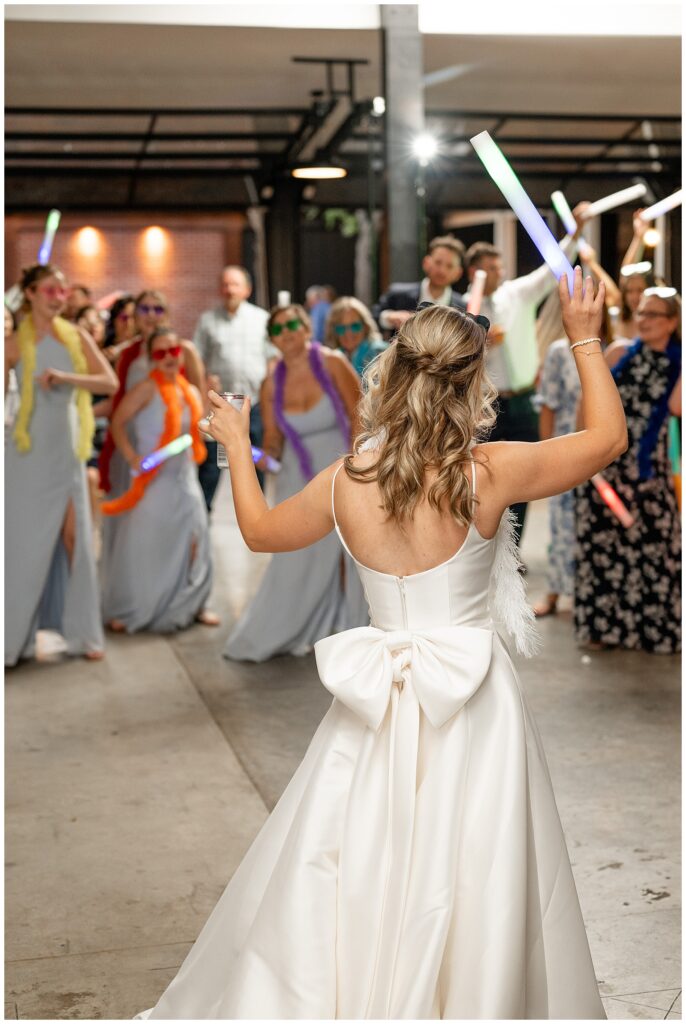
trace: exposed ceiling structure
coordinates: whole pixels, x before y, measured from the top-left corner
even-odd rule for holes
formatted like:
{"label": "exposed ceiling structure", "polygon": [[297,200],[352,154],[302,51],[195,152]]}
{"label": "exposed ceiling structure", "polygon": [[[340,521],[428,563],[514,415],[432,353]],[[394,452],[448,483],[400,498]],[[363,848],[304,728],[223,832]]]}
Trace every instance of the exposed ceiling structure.
{"label": "exposed ceiling structure", "polygon": [[[371,98],[383,93],[382,45],[379,31],[70,23],[11,21],[6,24],[6,202],[9,211],[57,205],[65,209],[223,208],[244,206],[269,197],[295,160],[319,154],[342,160],[350,170],[347,180],[317,184],[317,201],[333,205],[367,205],[370,178],[379,196],[385,159],[383,118],[371,115]],[[564,188],[572,199],[598,196],[643,178],[658,198],[676,188],[680,177],[680,39],[674,38],[517,37],[423,36],[427,129],[439,138],[439,154],[428,171],[429,200],[432,205],[503,205],[469,146],[469,137],[484,129],[492,131],[537,203],[545,201],[553,189]]]}

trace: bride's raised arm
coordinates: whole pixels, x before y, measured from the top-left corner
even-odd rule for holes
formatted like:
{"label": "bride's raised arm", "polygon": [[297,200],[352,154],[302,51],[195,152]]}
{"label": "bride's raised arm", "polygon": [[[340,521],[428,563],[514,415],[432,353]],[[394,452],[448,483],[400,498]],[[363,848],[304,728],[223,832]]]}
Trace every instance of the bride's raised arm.
{"label": "bride's raised arm", "polygon": [[531,501],[564,492],[585,481],[615,460],[627,447],[626,421],[619,393],[603,354],[599,336],[605,291],[602,281],[594,295],[593,281],[588,277],[584,286],[581,269],[576,267],[573,292],[570,297],[565,274],[560,280],[559,289],[564,327],[575,359],[582,390],[582,407],[584,428],[574,433],[535,443],[497,442],[483,446],[488,455],[491,471],[487,485],[492,500],[503,508],[514,503]]}

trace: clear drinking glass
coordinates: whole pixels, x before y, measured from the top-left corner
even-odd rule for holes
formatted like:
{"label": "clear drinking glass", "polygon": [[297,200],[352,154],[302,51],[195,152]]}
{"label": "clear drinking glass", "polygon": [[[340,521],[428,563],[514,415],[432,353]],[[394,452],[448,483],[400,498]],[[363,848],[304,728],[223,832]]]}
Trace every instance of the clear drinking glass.
{"label": "clear drinking glass", "polygon": [[[246,396],[242,394],[226,392],[228,393],[222,393],[221,397],[235,408],[240,411],[243,405]],[[217,466],[221,468],[228,468],[229,464],[224,445],[217,444]]]}

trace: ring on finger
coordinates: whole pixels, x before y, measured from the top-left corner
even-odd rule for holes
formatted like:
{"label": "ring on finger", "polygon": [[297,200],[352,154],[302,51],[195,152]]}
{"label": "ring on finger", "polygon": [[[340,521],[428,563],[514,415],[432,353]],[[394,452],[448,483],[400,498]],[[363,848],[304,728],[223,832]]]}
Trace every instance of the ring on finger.
{"label": "ring on finger", "polygon": [[206,417],[207,422],[209,422],[213,419],[214,415],[214,410],[211,410]]}

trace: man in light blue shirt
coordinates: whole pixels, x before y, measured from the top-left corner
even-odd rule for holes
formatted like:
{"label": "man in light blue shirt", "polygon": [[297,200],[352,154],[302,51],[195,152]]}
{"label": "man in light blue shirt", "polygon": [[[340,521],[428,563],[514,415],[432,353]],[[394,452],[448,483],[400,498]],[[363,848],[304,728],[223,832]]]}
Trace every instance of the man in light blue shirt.
{"label": "man in light blue shirt", "polygon": [[[219,393],[230,392],[245,394],[251,398],[250,435],[253,444],[259,446],[262,440],[262,426],[259,408],[259,393],[261,384],[268,372],[268,361],[279,354],[268,340],[266,328],[269,313],[247,301],[252,290],[252,280],[247,270],[238,266],[227,266],[221,273],[221,288],[222,304],[203,313],[199,318],[194,337],[194,342],[204,362],[208,386]],[[208,459],[199,467],[199,478],[209,512],[218,485],[220,470],[216,463],[217,442],[207,441]]]}

